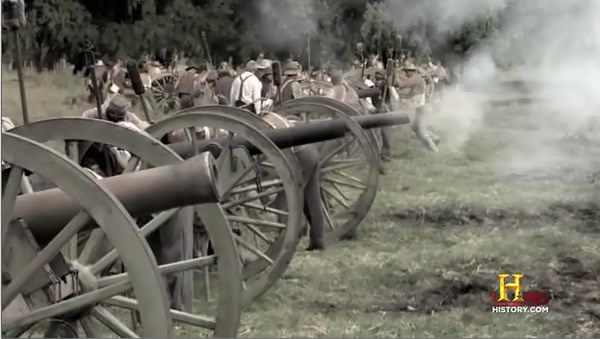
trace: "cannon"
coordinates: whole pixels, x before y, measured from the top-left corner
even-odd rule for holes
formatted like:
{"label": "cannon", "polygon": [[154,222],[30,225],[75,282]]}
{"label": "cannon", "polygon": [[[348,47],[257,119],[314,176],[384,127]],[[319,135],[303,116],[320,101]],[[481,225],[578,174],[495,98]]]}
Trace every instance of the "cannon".
{"label": "cannon", "polygon": [[[332,140],[344,137],[351,132],[344,119],[332,119],[334,120],[314,121],[309,124],[305,124],[299,125],[285,129],[278,129],[264,133],[278,148],[283,149],[290,148],[296,146],[315,143]],[[223,149],[222,145],[226,142],[226,138],[219,138],[215,139],[207,139],[196,142],[195,145],[190,142],[180,142],[167,145],[178,154],[183,157],[188,157],[203,150],[207,150],[213,154],[213,156],[218,156]],[[353,119],[362,129],[370,129],[405,124],[409,123],[408,115],[400,112],[390,112],[385,114],[366,116],[360,116]],[[232,147],[243,147],[247,149],[250,154],[254,155],[260,153],[258,149],[254,147],[246,141],[240,138],[233,138],[232,143]],[[213,145],[217,147],[210,147]]]}
{"label": "cannon", "polygon": [[[214,187],[214,170],[211,157],[206,153],[190,161],[162,166],[155,151],[154,164],[159,167],[98,181],[67,158],[42,145],[12,133],[4,133],[2,137],[2,160],[10,165],[3,188],[3,236],[5,261],[3,265],[3,331],[10,336],[19,336],[45,320],[52,320],[45,336],[56,336],[52,324],[64,324],[62,330],[81,327],[87,335],[99,337],[108,334],[94,326],[94,319],[121,336],[136,336],[135,332],[123,324],[112,308],[136,309],[142,334],[149,337],[173,336],[171,321],[207,328],[215,336],[235,336],[239,322],[241,290],[241,276],[237,251],[227,224],[206,223],[215,249],[213,257],[200,257],[190,261],[158,266],[143,238],[157,229],[175,212],[173,208],[200,203],[204,214],[223,215],[216,204],[205,204],[219,199]],[[218,265],[219,290],[216,317],[208,317],[169,309],[161,274],[170,274],[214,265]],[[23,169],[37,173],[56,184],[59,188],[16,196]],[[188,178],[187,185],[179,185],[177,198],[151,206],[147,189],[151,189],[156,194],[173,192],[173,173],[183,180]],[[165,210],[139,230],[118,196],[138,215]],[[149,180],[155,178],[150,186],[136,191],[123,184]],[[98,247],[103,236],[106,249],[94,258],[94,247]],[[113,263],[121,261],[126,269],[126,274],[115,272]],[[99,231],[87,229],[93,220]],[[125,294],[133,286],[134,299]],[[138,143],[147,137],[137,134]],[[90,235],[81,243],[85,230]],[[68,331],[67,336],[77,335]],[[217,255],[220,262],[213,261]],[[150,139],[151,144],[160,145]],[[139,204],[145,199],[144,207]],[[84,208],[78,212],[78,205]]]}
{"label": "cannon", "polygon": [[[121,193],[115,192],[117,198],[123,198],[122,202],[130,213],[134,215],[141,213],[149,213],[163,209],[168,209],[180,204],[197,203],[205,203],[208,201],[202,199],[212,197],[213,203],[215,199],[219,200],[221,192],[206,181],[213,177],[217,182],[220,177],[214,173],[219,173],[215,168],[216,161],[207,166],[205,170],[198,173],[190,171],[178,170],[178,168],[184,169],[186,168],[191,169],[191,167],[180,167],[190,165],[187,163],[171,167],[159,167],[143,171],[126,174],[112,178],[103,179],[103,185],[108,188],[112,187],[117,190],[121,188]],[[56,119],[51,119],[35,122],[25,126],[20,126],[10,131],[44,142],[58,139],[67,140],[67,144],[75,140],[92,140],[99,142],[116,145],[122,148],[131,150],[138,158],[157,166],[168,164],[170,160],[167,158],[177,159],[176,155],[154,139],[150,138],[138,133],[135,133],[125,128],[109,122],[94,119],[76,118],[60,118]],[[153,207],[143,206],[147,203],[140,204],[144,199],[148,199],[147,194],[134,198],[131,196],[128,198],[122,194],[129,193],[122,184],[127,176],[132,177],[127,182],[132,183],[151,177],[153,172],[155,177],[160,177],[159,173],[174,173],[174,171],[178,174],[176,178],[187,184],[181,184],[171,181],[177,188],[172,187],[167,183],[162,186],[158,184],[153,187],[159,191],[165,189],[167,195],[170,188],[174,194],[178,190],[191,187],[188,183],[203,178],[201,181],[197,181],[202,189],[203,194],[199,195],[188,193],[189,196],[184,195],[176,198],[180,200],[172,205],[162,205]],[[61,200],[64,204],[65,199],[60,197],[60,192],[51,190],[49,192],[31,193],[29,198],[25,195],[18,198],[20,202],[13,204],[16,211],[24,211],[29,210],[31,214],[24,213],[23,222],[30,221],[35,227],[29,229],[37,229],[40,225],[36,225],[35,212],[31,212],[33,206],[42,205],[34,201],[43,201],[42,196],[51,197],[54,204],[49,206],[50,214],[40,215],[41,212],[37,212],[38,219],[42,218],[50,221],[60,219],[56,217],[64,214],[65,206],[67,210],[74,211],[73,207],[69,208],[68,203],[61,207]],[[211,123],[210,117],[220,116],[217,114],[203,113],[201,114],[195,114],[202,116],[201,121],[204,125]],[[256,146],[246,141],[245,144],[241,149],[252,150],[252,153],[259,153]],[[170,118],[171,124],[175,118],[180,119],[186,118],[186,114],[180,114]],[[235,137],[239,140],[239,135],[248,135],[248,131],[252,129],[247,126],[243,127],[247,129],[244,133],[238,133]],[[123,300],[113,298],[108,304],[116,304],[123,303]],[[172,319],[178,320],[183,318],[173,316],[180,314],[171,310]],[[47,232],[44,237],[46,243],[52,235],[52,232]],[[215,225],[215,220],[210,220],[204,226]],[[272,271],[268,278],[270,284],[274,276]],[[221,118],[230,122],[235,119],[231,117],[225,119],[221,114]],[[226,319],[236,318],[229,313]],[[138,203],[138,207],[130,205],[134,201]],[[248,296],[248,301],[252,300],[256,296]],[[330,137],[339,137],[339,134],[331,134]],[[302,142],[298,142],[286,146],[293,146]],[[100,277],[105,281],[109,281],[108,278]],[[207,153],[198,153],[206,157]],[[269,133],[282,133],[277,131],[273,131]],[[145,235],[150,231],[146,231],[141,233]],[[255,280],[247,280],[248,284]],[[402,116],[396,117],[402,121]],[[225,223],[226,228],[229,228],[227,222]],[[295,231],[289,233],[297,235]],[[219,285],[222,280],[219,276]],[[156,128],[161,127],[158,123]],[[252,117],[248,114],[246,118]],[[188,315],[189,319],[193,315]],[[192,201],[194,198],[199,200]],[[282,270],[279,267],[277,271]],[[228,276],[234,276],[234,273]],[[213,194],[210,192],[217,192]]]}
{"label": "cannon", "polygon": [[[207,126],[206,117],[221,112],[226,117],[242,119],[264,130],[265,136],[277,146],[288,152],[289,148],[318,141],[329,140],[344,137],[349,134],[362,138],[361,144],[367,151],[368,156],[367,161],[374,162],[376,167],[378,159],[362,129],[359,123],[341,113],[339,120],[328,122],[312,123],[308,126],[299,126],[273,131],[271,126],[255,115],[247,111],[232,107],[218,106],[202,106],[176,112],[172,116],[149,127],[147,131],[155,137],[159,138],[168,133],[178,129],[203,128]],[[220,159],[230,156],[234,153],[221,154],[223,149],[234,148],[242,148],[244,154],[236,154],[237,160],[245,158],[247,163],[253,163],[252,158],[259,152],[251,145],[238,136],[230,136],[207,140],[200,140],[196,139],[192,142],[180,142],[167,145],[185,158],[197,152],[218,150],[214,155]],[[378,118],[367,117],[360,121],[366,128],[373,128],[378,126],[403,124],[408,122],[406,115],[399,113],[394,113]],[[271,280],[259,283],[254,280],[246,281],[246,285],[262,286],[261,292],[250,299],[254,299],[264,292],[275,280]],[[370,205],[349,205],[346,213],[350,214],[364,210],[368,211]],[[254,276],[258,271],[257,264],[246,266],[245,276],[249,278]],[[278,258],[286,258],[294,252],[288,253],[284,250],[273,259],[277,263],[281,262]],[[221,176],[234,178],[238,177],[244,171],[240,168],[239,173],[232,172]],[[270,274],[269,270],[275,268],[272,264],[265,268],[261,267],[262,274]],[[293,154],[287,153],[286,157],[291,163],[295,161]],[[288,230],[292,227],[301,227],[288,221]],[[306,137],[320,131],[317,138]],[[295,248],[294,242],[290,240],[288,248]],[[369,188],[376,192],[376,183]],[[265,204],[272,201],[265,202],[263,198],[258,204]],[[338,235],[327,235],[331,240]],[[332,169],[325,168],[322,172],[326,173]],[[290,202],[287,208],[294,208]],[[279,277],[273,272],[272,278]],[[333,158],[331,164],[336,165]],[[363,166],[371,166],[367,162]],[[267,252],[274,253],[270,248]],[[229,161],[223,161],[226,165]],[[257,197],[261,196],[257,191]],[[293,176],[298,177],[299,173]],[[289,263],[289,259],[284,262]]]}

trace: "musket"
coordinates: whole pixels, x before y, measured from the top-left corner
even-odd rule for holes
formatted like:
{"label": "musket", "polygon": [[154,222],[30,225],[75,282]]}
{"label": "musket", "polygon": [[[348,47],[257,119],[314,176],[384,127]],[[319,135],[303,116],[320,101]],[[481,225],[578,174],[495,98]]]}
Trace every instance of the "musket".
{"label": "musket", "polygon": [[213,65],[212,59],[209,47],[207,41],[207,35],[205,31],[202,31],[201,34],[204,51],[208,60],[209,65]]}
{"label": "musket", "polygon": [[362,66],[361,75],[361,79],[364,79],[364,75],[365,71],[366,63],[364,56],[364,47],[363,43],[360,42],[356,44],[357,51],[361,54],[360,55]]}
{"label": "musket", "polygon": [[102,104],[98,85],[94,70],[95,68],[96,61],[94,53],[95,48],[91,40],[87,39],[84,43],[82,47],[84,54],[85,62],[89,69],[89,74],[92,85],[92,89],[96,104],[98,118],[103,120],[104,116],[102,108]]}
{"label": "musket", "polygon": [[309,79],[312,78],[312,73],[311,54],[311,39],[309,34],[307,37],[307,57],[308,67]]}

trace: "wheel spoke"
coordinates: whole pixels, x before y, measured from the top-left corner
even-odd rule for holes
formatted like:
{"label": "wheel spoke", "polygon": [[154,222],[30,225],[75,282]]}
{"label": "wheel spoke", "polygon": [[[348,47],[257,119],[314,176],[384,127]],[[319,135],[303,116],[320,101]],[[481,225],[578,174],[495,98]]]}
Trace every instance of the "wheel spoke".
{"label": "wheel spoke", "polygon": [[339,197],[327,187],[322,187],[321,190],[326,193],[326,194],[332,198],[339,204],[346,209],[350,209],[351,208],[344,199]]}
{"label": "wheel spoke", "polygon": [[18,294],[21,288],[31,277],[35,272],[54,258],[59,253],[61,249],[69,240],[76,233],[92,219],[87,212],[82,210],[54,237],[20,273],[17,277],[8,284],[2,291],[2,309],[3,311]]}
{"label": "wheel spoke", "polygon": [[337,171],[337,170],[350,168],[358,166],[364,166],[365,162],[364,160],[353,160],[352,162],[348,161],[343,163],[339,163],[335,165],[329,166],[322,168],[321,172],[323,173],[327,173],[333,171]]}
{"label": "wheel spoke", "polygon": [[122,338],[139,338],[139,336],[124,324],[111,313],[102,306],[97,306],[93,308],[91,313],[93,317],[97,319],[97,320]]}
{"label": "wheel spoke", "polygon": [[101,338],[103,334],[99,332],[96,330],[96,326],[94,326],[94,322],[92,318],[91,317],[86,315],[80,318],[80,324],[87,338]]}
{"label": "wheel spoke", "polygon": [[337,154],[342,151],[347,147],[354,141],[357,139],[352,138],[351,140],[342,142],[342,143],[333,149],[333,150],[321,157],[320,162],[320,166],[323,166]]}
{"label": "wheel spoke", "polygon": [[[142,236],[146,237],[157,229],[174,215],[180,209],[176,208],[174,209],[168,210],[160,213],[154,218],[143,226],[139,231]],[[118,258],[117,250],[113,249],[105,255],[103,257],[90,267],[90,271],[94,274],[97,274],[109,266]]]}
{"label": "wheel spoke", "polygon": [[263,260],[271,265],[274,263],[272,259],[267,256],[261,251],[247,242],[241,237],[234,233],[234,237],[235,241],[243,247],[247,249],[252,253]]}
{"label": "wheel spoke", "polygon": [[323,209],[323,213],[326,221],[328,225],[331,230],[334,230],[335,226],[334,221],[333,221],[328,208],[324,206]]}
{"label": "wheel spoke", "polygon": [[[336,174],[341,176],[347,179],[355,182],[360,184],[364,183],[361,180],[342,171],[337,171],[329,174]],[[366,187],[365,188],[366,190]]]}
{"label": "wheel spoke", "polygon": [[79,257],[77,261],[82,265],[88,264],[92,254],[96,251],[99,246],[101,245],[105,235],[103,230],[99,228],[92,230],[90,235],[83,248]]}
{"label": "wheel spoke", "polygon": [[324,176],[326,177],[322,180],[333,185],[334,184],[343,186],[360,190],[366,190],[367,188],[366,186],[362,185],[355,184],[336,179],[329,176]]}
{"label": "wheel spoke", "polygon": [[[201,257],[158,266],[162,275],[172,274],[193,269],[198,269],[216,264],[216,256],[212,255],[211,256]],[[96,283],[99,288],[105,287],[130,281],[129,280],[128,273],[117,274],[98,278]]]}
{"label": "wheel spoke", "polygon": [[277,194],[284,191],[283,187],[279,187],[279,188],[272,190],[266,191],[255,195],[247,196],[243,198],[225,203],[221,207],[226,210],[232,208],[237,207],[246,203],[276,194]]}
{"label": "wheel spoke", "polygon": [[63,314],[72,312],[88,305],[94,304],[118,294],[124,293],[132,288],[128,281],[114,285],[83,294],[61,302],[39,308],[28,313],[12,317],[6,316],[2,316],[2,329],[6,331],[38,322],[47,318],[53,318]]}
{"label": "wheel spoke", "polygon": [[1,211],[2,215],[1,222],[1,240],[2,246],[7,235],[8,230],[8,226],[12,218],[12,213],[16,199],[17,195],[19,194],[19,190],[21,186],[21,181],[23,173],[23,169],[18,167],[13,167],[10,171],[6,184],[3,188],[2,196]]}
{"label": "wheel spoke", "polygon": [[285,211],[281,210],[271,207],[264,206],[250,203],[244,203],[246,204],[242,204],[242,206],[247,208],[275,214],[280,216],[287,217],[288,213]]}
{"label": "wheel spoke", "polygon": [[[186,312],[171,309],[170,312],[171,318],[175,321],[212,330],[216,328],[216,324],[215,320],[209,317],[191,314]],[[115,306],[132,310],[138,310],[139,308],[137,301],[133,299],[120,296],[116,296],[102,302],[108,305]]]}
{"label": "wheel spoke", "polygon": [[[240,194],[254,191],[258,191],[258,188],[256,184],[251,184],[243,187],[232,190],[231,194]],[[268,188],[282,184],[282,181],[279,179],[275,179],[273,180],[269,180],[261,183],[261,188],[266,189],[264,188]]]}
{"label": "wheel spoke", "polygon": [[223,190],[222,197],[222,201],[227,200],[232,193],[232,191],[236,186],[240,185],[246,176],[254,170],[254,165],[255,167],[257,163],[256,160],[252,164],[243,170],[232,182],[228,187]]}
{"label": "wheel spoke", "polygon": [[244,217],[228,215],[227,218],[230,222],[238,222],[238,223],[254,225],[259,226],[275,229],[283,230],[287,228],[287,225],[282,223],[275,222],[255,219]]}

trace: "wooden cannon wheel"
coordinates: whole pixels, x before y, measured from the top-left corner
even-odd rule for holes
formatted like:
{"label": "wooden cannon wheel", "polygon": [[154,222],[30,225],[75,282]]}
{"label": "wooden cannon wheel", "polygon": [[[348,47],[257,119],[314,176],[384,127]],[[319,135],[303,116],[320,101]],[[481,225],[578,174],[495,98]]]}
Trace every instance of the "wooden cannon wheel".
{"label": "wooden cannon wheel", "polygon": [[[351,117],[365,114],[365,112],[358,110],[343,102],[332,98],[324,97],[314,96],[312,97],[306,97],[295,99],[284,104],[283,107],[292,104],[294,105],[298,103],[311,103],[320,104],[328,106],[335,108],[340,111],[346,115]],[[379,154],[381,147],[381,139],[380,134],[375,131],[377,130],[364,130],[368,135],[371,142],[376,149],[377,153]],[[310,118],[305,114],[304,113],[303,118],[305,121]]]}
{"label": "wooden cannon wheel", "polygon": [[[257,284],[257,278],[259,274],[264,274],[275,269],[277,270],[269,274],[269,283],[262,285],[261,293],[245,294],[244,305],[246,305],[266,292],[282,275],[289,264],[285,265],[285,261],[281,261],[279,267],[271,267],[264,261],[255,260],[244,266],[244,277],[249,280],[245,284]],[[274,128],[256,115],[246,110],[230,106],[212,105],[205,105],[177,112],[174,114],[189,113],[220,112],[240,119],[254,127],[262,131],[269,131]],[[292,170],[292,178],[301,178],[302,174],[296,157],[291,149],[280,149]],[[254,218],[260,219],[264,217],[267,221],[271,216],[257,209],[250,208],[244,211]],[[265,168],[263,172],[267,180],[280,179],[279,175],[275,171]],[[278,251],[287,250],[282,241],[278,241],[277,246],[267,250],[271,253]],[[288,208],[280,207],[279,209],[289,214]],[[261,199],[261,204],[267,204],[269,200]],[[272,165],[265,164],[270,168]],[[291,227],[296,228],[296,226]]]}
{"label": "wooden cannon wheel", "polygon": [[[378,189],[379,169],[381,165],[371,134],[364,130],[344,112],[332,106],[323,104],[328,98],[318,97],[311,97],[292,100],[277,108],[276,112],[291,120],[295,117],[298,121],[310,122],[310,120],[340,118],[345,120],[350,131],[348,135],[344,138],[319,143],[319,151],[321,155],[321,186],[323,203],[325,207],[325,217],[328,227],[326,231],[326,240],[331,243],[341,239],[354,237],[358,227],[367,214],[374,201]],[[329,99],[335,103],[337,100]]]}
{"label": "wooden cannon wheel", "polygon": [[[227,214],[227,218],[235,231],[241,260],[244,266],[244,289],[242,293],[242,304],[246,305],[266,292],[282,275],[292,258],[299,240],[299,234],[302,223],[302,185],[296,163],[291,163],[284,153],[256,127],[250,122],[252,118],[247,112],[245,116],[232,114],[225,107],[215,107],[215,111],[209,112],[194,107],[177,113],[147,128],[147,132],[158,138],[174,131],[183,130],[193,130],[197,127],[208,127],[216,131],[220,130],[225,132],[223,136],[230,141],[233,136],[242,138],[261,151],[261,155],[250,155],[245,148],[235,148],[228,142],[222,146],[223,150],[216,160],[222,194],[222,200],[220,204]],[[274,201],[283,192],[290,206],[285,210],[273,206]],[[276,178],[265,181],[261,180],[262,171],[276,172]],[[188,132],[188,137],[194,134]]]}
{"label": "wooden cannon wheel", "polygon": [[156,75],[151,81],[151,93],[158,110],[162,112],[166,112],[179,109],[180,105],[175,89],[176,84],[179,76],[173,73],[166,72]]}
{"label": "wooden cannon wheel", "polygon": [[[198,336],[199,331],[191,326],[205,328],[217,337],[234,337],[239,326],[241,310],[241,275],[237,250],[230,230],[222,210],[216,204],[207,204],[203,209],[203,214],[210,214],[212,222],[205,225],[213,246],[214,255],[196,258],[192,261],[168,264],[170,273],[191,270],[199,270],[208,271],[209,265],[213,265],[216,257],[217,275],[212,274],[219,281],[210,285],[217,288],[216,305],[194,303],[194,315],[176,310],[169,311],[172,320],[184,324],[185,335],[192,333]],[[18,127],[10,131],[41,142],[56,141],[64,141],[67,146],[77,141],[89,141],[114,146],[129,151],[133,156],[129,164],[136,165],[140,161],[153,167],[171,164],[183,160],[171,150],[153,138],[104,120],[81,118],[57,118],[34,122],[28,125]],[[147,236],[160,227],[169,227],[164,223],[180,209],[171,209],[157,214],[141,228],[140,234]],[[122,296],[107,302],[107,304],[127,309],[135,308],[134,300]],[[97,272],[111,262],[105,259],[112,254],[107,254],[92,266]],[[214,312],[215,316],[201,315],[208,312]],[[118,279],[113,277],[104,277],[106,281]],[[126,171],[130,171],[136,166],[128,166]],[[79,158],[75,153],[70,155]]]}
{"label": "wooden cannon wheel", "polygon": [[[6,182],[3,186],[2,207],[2,237],[4,254],[2,272],[2,335],[17,337],[47,320],[62,319],[63,329],[71,333],[66,335],[72,337],[79,335],[75,331],[81,327],[88,337],[101,337],[107,334],[92,331],[93,318],[118,335],[126,337],[139,336],[128,328],[102,304],[107,301],[117,298],[119,294],[132,290],[136,297],[135,301],[139,308],[141,328],[140,336],[162,338],[171,335],[166,291],[155,260],[148,246],[139,233],[134,221],[117,199],[94,178],[75,163],[57,152],[41,144],[12,133],[2,133],[2,160],[11,166]],[[57,186],[72,199],[80,204],[81,210],[40,250],[35,239],[19,221],[18,196],[24,170],[40,175]],[[91,221],[96,222],[114,247],[128,272],[125,278],[111,284],[85,267],[86,251],[75,253],[78,232]],[[55,335],[57,329],[50,325],[50,329],[46,331],[46,336]],[[81,291],[70,297],[76,285]],[[56,293],[57,284],[62,288],[60,293]],[[72,265],[60,265],[56,260]],[[66,254],[60,256],[62,249]],[[79,273],[74,275],[73,268]]]}

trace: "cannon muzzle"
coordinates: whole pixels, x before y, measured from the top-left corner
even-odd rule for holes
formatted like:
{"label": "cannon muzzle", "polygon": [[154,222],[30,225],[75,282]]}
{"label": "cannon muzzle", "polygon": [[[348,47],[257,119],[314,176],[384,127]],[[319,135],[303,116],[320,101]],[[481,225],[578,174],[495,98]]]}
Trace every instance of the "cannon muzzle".
{"label": "cannon muzzle", "polygon": [[[147,215],[174,208],[204,203],[217,203],[220,198],[216,185],[217,175],[213,157],[208,153],[203,153],[186,161],[166,166],[162,166],[103,179],[102,182],[109,191],[113,193],[133,217]],[[37,240],[43,242],[55,236],[82,208],[59,188],[55,188],[19,196],[15,202],[13,218],[23,218]]]}
{"label": "cannon muzzle", "polygon": [[[280,149],[285,149],[297,146],[304,145],[336,139],[344,137],[349,131],[347,124],[343,119],[333,119],[322,121],[307,123],[288,128],[269,131],[265,133]],[[369,129],[406,124],[410,122],[408,115],[404,113],[394,112],[369,115],[354,117],[352,118],[364,129]],[[216,138],[218,139],[200,140],[196,141],[197,152],[203,152],[210,151],[216,158],[220,152],[220,145],[226,144],[227,138]],[[168,145],[171,149],[184,158],[192,156],[194,152],[193,146],[191,142],[179,142]],[[259,154],[260,150],[248,142],[240,138],[234,137],[232,143],[232,147],[246,147],[251,154]]]}

